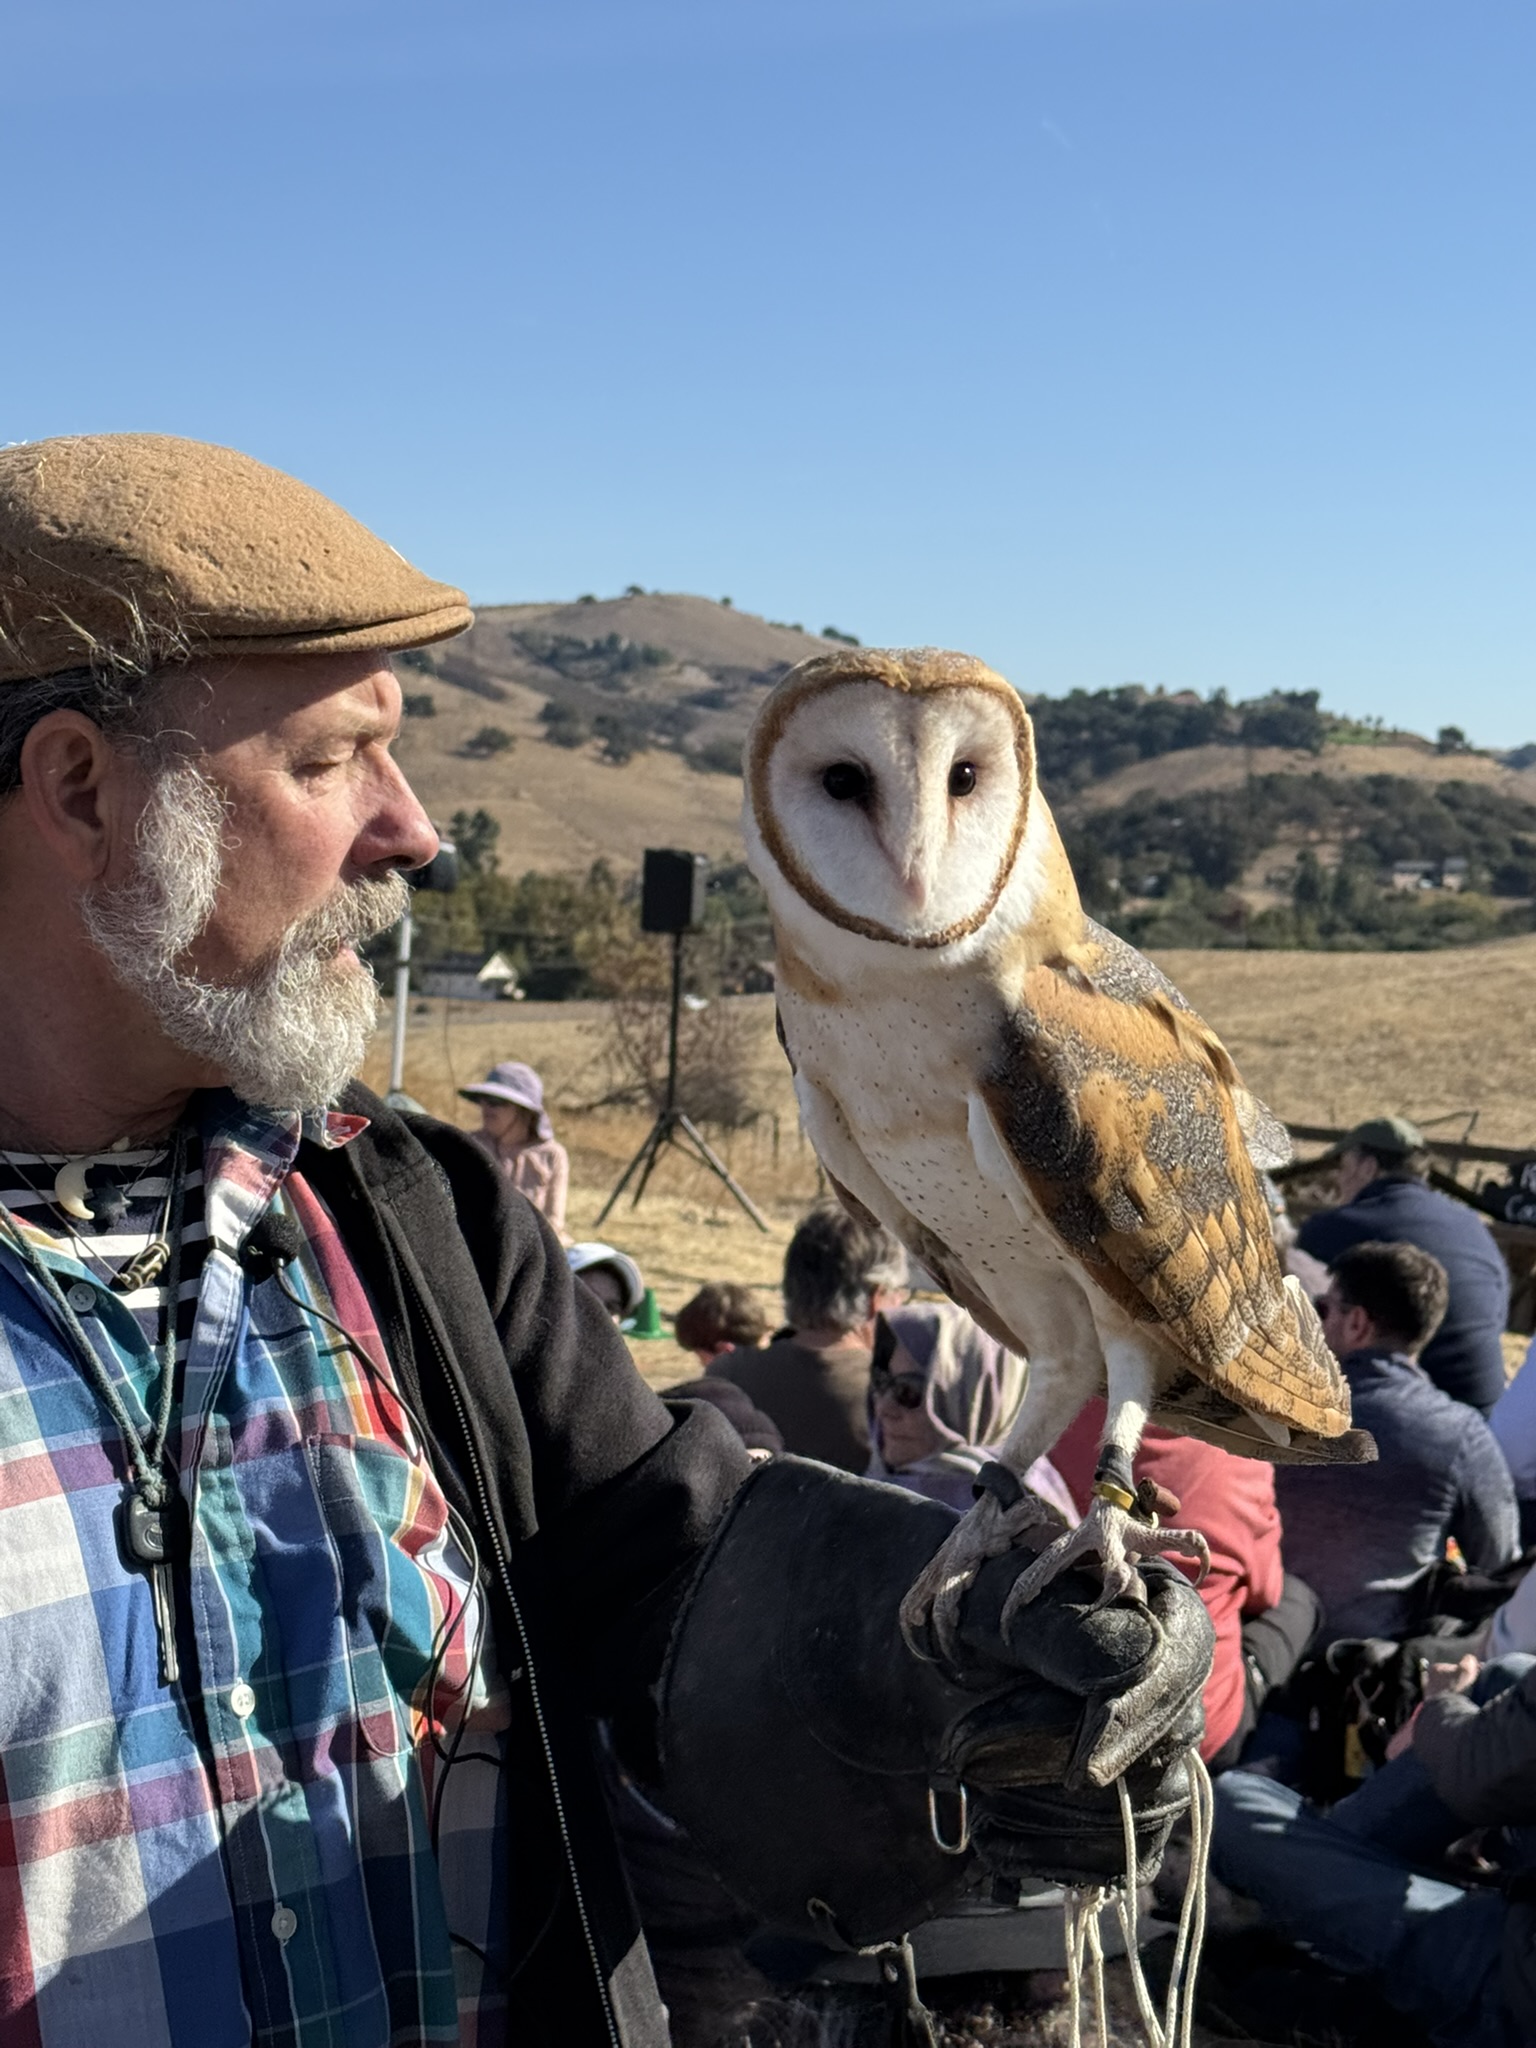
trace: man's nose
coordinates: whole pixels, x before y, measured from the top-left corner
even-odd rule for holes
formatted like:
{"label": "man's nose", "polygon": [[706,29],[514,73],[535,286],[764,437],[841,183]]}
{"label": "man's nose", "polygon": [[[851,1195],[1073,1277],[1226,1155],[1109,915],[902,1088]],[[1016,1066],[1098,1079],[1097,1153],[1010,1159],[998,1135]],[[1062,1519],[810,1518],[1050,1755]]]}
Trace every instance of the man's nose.
{"label": "man's nose", "polygon": [[440,844],[438,834],[399,767],[391,760],[388,765],[389,782],[379,805],[362,833],[357,850],[357,865],[365,868],[390,867],[409,871],[426,865],[435,855]]}

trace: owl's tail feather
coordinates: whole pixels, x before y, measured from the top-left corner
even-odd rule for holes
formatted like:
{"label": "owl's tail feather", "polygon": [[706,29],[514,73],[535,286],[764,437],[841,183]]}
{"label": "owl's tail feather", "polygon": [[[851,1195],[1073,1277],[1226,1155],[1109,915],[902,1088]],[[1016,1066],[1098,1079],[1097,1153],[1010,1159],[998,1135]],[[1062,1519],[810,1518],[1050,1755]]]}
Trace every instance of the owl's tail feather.
{"label": "owl's tail feather", "polygon": [[1291,1429],[1286,1443],[1279,1443],[1245,1410],[1216,1396],[1203,1386],[1187,1407],[1174,1389],[1159,1395],[1149,1419],[1174,1433],[1203,1440],[1235,1454],[1278,1464],[1322,1465],[1371,1463],[1378,1457],[1375,1441],[1368,1431],[1352,1428],[1335,1437],[1324,1437]]}

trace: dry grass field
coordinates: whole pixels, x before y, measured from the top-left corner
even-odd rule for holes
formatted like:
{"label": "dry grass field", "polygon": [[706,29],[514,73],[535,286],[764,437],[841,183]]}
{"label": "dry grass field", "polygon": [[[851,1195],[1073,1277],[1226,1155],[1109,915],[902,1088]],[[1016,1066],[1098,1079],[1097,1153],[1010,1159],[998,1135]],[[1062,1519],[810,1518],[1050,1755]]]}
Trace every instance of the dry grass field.
{"label": "dry grass field", "polygon": [[[1477,1136],[1514,1146],[1536,1140],[1536,1035],[1530,1021],[1536,985],[1536,936],[1480,947],[1410,955],[1183,952],[1160,962],[1227,1043],[1249,1081],[1283,1119],[1344,1125],[1376,1113],[1400,1113],[1457,1136],[1475,1113]],[[788,1233],[817,1190],[817,1163],[800,1135],[787,1069],[774,1041],[771,998],[736,998],[753,1022],[754,1093],[765,1114],[752,1130],[709,1136],[771,1222],[769,1234],[760,1233],[711,1174],[674,1152],[664,1156],[641,1205],[616,1209],[604,1234],[637,1257],[665,1311],[674,1311],[705,1278],[730,1278],[761,1288],[776,1313],[776,1282]],[[502,1058],[525,1058],[543,1073],[559,1131],[573,1158],[569,1228],[578,1237],[594,1234],[596,1214],[649,1127],[644,1114],[589,1107],[607,1089],[607,1010],[601,1003],[488,1005],[431,1003],[412,1007],[405,1084],[432,1112],[472,1127],[476,1112],[454,1092]],[[634,1347],[646,1375],[662,1385],[691,1375],[694,1363],[666,1340]],[[388,1059],[387,1019],[365,1073],[381,1086]]]}
{"label": "dry grass field", "polygon": [[[801,1136],[786,1065],[774,1039],[771,998],[741,998],[755,1023],[756,1095],[766,1113],[750,1131],[705,1134],[771,1223],[765,1235],[712,1175],[677,1152],[665,1153],[638,1208],[625,1198],[602,1234],[637,1258],[664,1311],[674,1312],[704,1280],[728,1278],[760,1288],[771,1315],[778,1315],[778,1280],[785,1246],[796,1220],[817,1192],[817,1162]],[[492,1005],[418,1001],[413,1007],[407,1041],[406,1086],[427,1109],[469,1129],[479,1121],[476,1111],[455,1092],[503,1058],[525,1059],[542,1072],[557,1131],[571,1154],[572,1180],[567,1226],[576,1239],[596,1235],[596,1215],[648,1131],[650,1118],[638,1111],[585,1108],[606,1091],[607,1006],[597,1003]],[[667,1339],[633,1346],[644,1373],[661,1386],[693,1376],[699,1368]],[[388,1018],[364,1072],[371,1085],[381,1086],[388,1069]]]}

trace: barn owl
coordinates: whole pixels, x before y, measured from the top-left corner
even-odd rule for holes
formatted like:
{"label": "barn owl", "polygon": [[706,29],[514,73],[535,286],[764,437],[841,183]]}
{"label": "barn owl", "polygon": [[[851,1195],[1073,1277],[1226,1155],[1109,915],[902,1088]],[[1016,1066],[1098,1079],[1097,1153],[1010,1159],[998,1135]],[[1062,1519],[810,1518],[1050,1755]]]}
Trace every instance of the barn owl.
{"label": "barn owl", "polygon": [[1097,1555],[1106,1598],[1141,1593],[1133,1556],[1171,1547],[1204,1553],[1198,1532],[1160,1529],[1136,1496],[1131,1463],[1148,1420],[1249,1455],[1291,1462],[1356,1462],[1375,1456],[1371,1438],[1350,1428],[1349,1394],[1309,1299],[1280,1272],[1257,1170],[1289,1156],[1287,1134],[1242,1083],[1226,1050],[1152,963],[1085,915],[1052,815],[1036,784],[1032,727],[1018,692],[976,659],[934,650],[850,650],[800,663],[765,700],[746,742],[744,827],[750,865],[766,892],[774,924],[780,1025],[807,1133],[843,1201],[879,1220],[982,1326],[1030,1360],[1027,1396],[985,1489],[909,1594],[902,1615],[909,1642],[950,1645],[960,1596],[978,1566],[1043,1518],[1039,1503],[1014,1483],[1097,1393],[1108,1397],[1093,1502],[1081,1526],[1053,1541],[1014,1586],[1009,1613],[1077,1557]]}

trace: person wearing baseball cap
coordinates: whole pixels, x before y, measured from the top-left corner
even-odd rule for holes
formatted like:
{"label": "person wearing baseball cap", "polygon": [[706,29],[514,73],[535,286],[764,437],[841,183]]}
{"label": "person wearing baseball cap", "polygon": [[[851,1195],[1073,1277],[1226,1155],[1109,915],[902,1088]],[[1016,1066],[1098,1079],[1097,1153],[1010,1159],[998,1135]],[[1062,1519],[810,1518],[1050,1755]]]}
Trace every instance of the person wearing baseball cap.
{"label": "person wearing baseball cap", "polygon": [[1301,1225],[1297,1248],[1328,1266],[1351,1245],[1367,1242],[1403,1242],[1418,1246],[1444,1266],[1449,1285],[1449,1302],[1438,1332],[1423,1350],[1418,1364],[1445,1393],[1487,1414],[1504,1391],[1505,1381],[1501,1336],[1509,1309],[1509,1272],[1485,1222],[1475,1209],[1428,1184],[1429,1156],[1421,1131],[1402,1115],[1385,1115],[1365,1120],[1345,1135],[1327,1157],[1336,1162],[1337,1206],[1313,1215]]}
{"label": "person wearing baseball cap", "polygon": [[508,1060],[494,1065],[484,1081],[458,1091],[461,1097],[479,1106],[481,1126],[470,1135],[498,1164],[513,1186],[543,1215],[562,1242],[566,1241],[566,1210],[570,1166],[566,1149],[556,1139],[545,1106],[542,1080],[534,1068],[526,1063]]}
{"label": "person wearing baseball cap", "polygon": [[[931,1838],[929,1778],[985,1770],[962,1813],[1007,1876],[1047,1863],[1092,1882],[1124,1866],[1123,1792],[1138,1862],[1153,1860],[1177,1812],[1208,1642],[1198,1601],[1149,1569],[1147,1602],[1106,1623],[1053,1588],[1030,1607],[1029,1647],[1004,1640],[995,1620],[1017,1566],[998,1558],[965,1607],[966,1684],[916,1664],[899,1637],[898,1600],[949,1529],[945,1513],[795,1459],[758,1466],[712,1407],[657,1398],[545,1220],[467,1133],[379,1099],[354,1081],[376,1024],[377,990],[359,951],[403,914],[406,871],[431,859],[438,839],[392,755],[402,699],[388,656],[467,629],[470,607],[314,490],[233,450],[157,434],[75,436],[0,449],[0,1494],[0,2039],[178,2048],[446,2042],[664,2048],[668,2032],[587,1738],[605,1715],[684,1819],[730,1820],[709,1767],[774,1788],[771,1825],[755,1815],[710,1853],[736,1896],[809,1934],[808,1898],[859,1944],[898,1933],[976,1873],[977,1849],[949,1857]],[[836,1635],[839,1563],[860,1550],[861,1614],[879,1606],[878,1655]],[[798,1652],[818,1682],[781,1699],[774,1673]],[[812,1698],[851,1723],[822,1745]]]}

